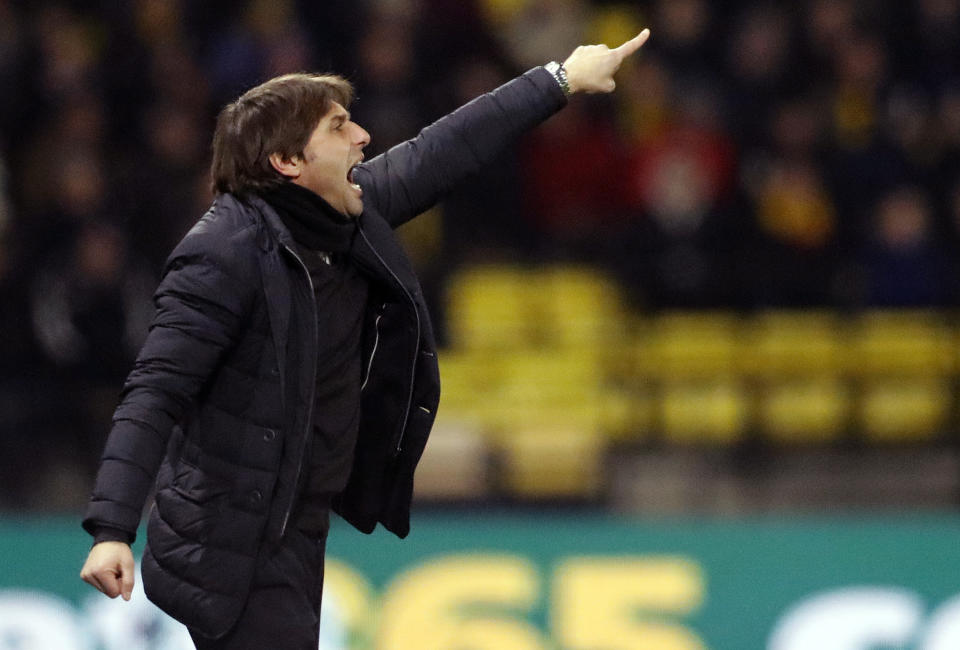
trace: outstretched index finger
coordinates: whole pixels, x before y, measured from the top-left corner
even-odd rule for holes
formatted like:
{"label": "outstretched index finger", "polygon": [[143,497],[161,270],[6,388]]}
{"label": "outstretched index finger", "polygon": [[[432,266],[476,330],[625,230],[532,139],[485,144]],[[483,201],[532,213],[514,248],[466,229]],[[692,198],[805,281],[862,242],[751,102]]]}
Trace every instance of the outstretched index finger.
{"label": "outstretched index finger", "polygon": [[615,49],[615,52],[620,55],[620,59],[622,60],[634,53],[647,41],[650,35],[650,30],[646,27],[636,36]]}

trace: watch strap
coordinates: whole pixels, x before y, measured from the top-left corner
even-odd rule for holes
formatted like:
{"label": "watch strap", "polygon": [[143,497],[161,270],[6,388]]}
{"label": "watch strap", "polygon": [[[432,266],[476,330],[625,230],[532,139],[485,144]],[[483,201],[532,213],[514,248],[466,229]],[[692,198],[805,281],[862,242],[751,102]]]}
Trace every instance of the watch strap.
{"label": "watch strap", "polygon": [[566,70],[561,62],[552,61],[543,66],[555,79],[565,95],[570,95],[571,93]]}

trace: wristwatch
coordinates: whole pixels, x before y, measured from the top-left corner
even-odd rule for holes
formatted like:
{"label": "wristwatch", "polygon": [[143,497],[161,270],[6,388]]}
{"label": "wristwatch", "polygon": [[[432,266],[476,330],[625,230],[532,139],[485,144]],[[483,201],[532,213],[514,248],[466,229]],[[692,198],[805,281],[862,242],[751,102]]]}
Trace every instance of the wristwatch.
{"label": "wristwatch", "polygon": [[552,74],[566,96],[571,94],[570,86],[568,82],[567,73],[562,63],[556,61],[552,61],[544,65],[544,68]]}

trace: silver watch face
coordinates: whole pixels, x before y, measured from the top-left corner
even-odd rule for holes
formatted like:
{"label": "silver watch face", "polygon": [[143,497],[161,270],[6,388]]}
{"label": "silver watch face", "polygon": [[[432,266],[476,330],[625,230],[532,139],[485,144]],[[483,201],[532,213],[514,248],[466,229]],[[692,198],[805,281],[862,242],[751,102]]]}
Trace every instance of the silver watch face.
{"label": "silver watch face", "polygon": [[544,65],[545,69],[553,75],[557,77],[558,70],[559,72],[560,64],[556,61],[551,61]]}

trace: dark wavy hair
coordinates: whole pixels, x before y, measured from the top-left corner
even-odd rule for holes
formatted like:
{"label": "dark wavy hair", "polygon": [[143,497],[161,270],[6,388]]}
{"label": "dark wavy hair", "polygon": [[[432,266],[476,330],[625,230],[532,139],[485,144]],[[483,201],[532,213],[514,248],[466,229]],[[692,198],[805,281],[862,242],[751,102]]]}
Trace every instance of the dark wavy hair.
{"label": "dark wavy hair", "polygon": [[214,193],[246,193],[266,190],[284,183],[284,177],[271,166],[269,159],[270,154],[278,153],[287,158],[301,155],[312,133],[323,116],[330,110],[333,101],[347,108],[353,100],[354,90],[350,82],[340,76],[327,74],[295,73],[274,78],[251,89],[221,111],[217,119],[212,147],[211,180]]}

